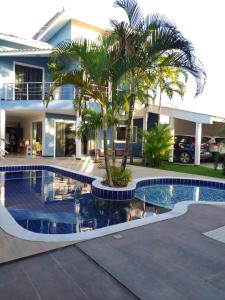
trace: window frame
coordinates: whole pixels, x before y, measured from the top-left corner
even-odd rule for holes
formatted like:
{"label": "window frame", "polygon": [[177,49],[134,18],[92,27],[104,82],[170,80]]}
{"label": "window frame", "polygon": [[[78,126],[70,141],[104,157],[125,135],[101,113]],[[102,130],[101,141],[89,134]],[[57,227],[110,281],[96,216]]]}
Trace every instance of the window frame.
{"label": "window frame", "polygon": [[[124,127],[126,128],[125,133],[126,136],[127,125],[118,125],[116,129],[116,138],[115,142],[118,143],[125,143],[125,139],[123,140],[119,140],[117,139],[118,131],[117,133],[118,128]],[[132,143],[137,143],[137,137],[138,133],[137,135],[138,128],[137,126],[133,126],[133,136],[134,138]],[[134,130],[135,127],[135,132]]]}

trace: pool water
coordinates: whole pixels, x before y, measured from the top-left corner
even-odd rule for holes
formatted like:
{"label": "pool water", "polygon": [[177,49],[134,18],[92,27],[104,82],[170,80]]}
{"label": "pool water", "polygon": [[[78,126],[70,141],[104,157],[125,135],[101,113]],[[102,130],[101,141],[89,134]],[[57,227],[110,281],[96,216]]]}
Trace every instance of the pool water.
{"label": "pool water", "polygon": [[140,200],[136,199],[129,201],[113,201],[96,199],[91,193],[91,186],[61,174],[45,170],[34,170],[30,171],[0,172],[1,178],[1,187],[0,201],[8,210],[18,224],[28,230],[39,233],[50,234],[61,234],[82,232],[125,222],[146,217],[155,214],[155,208],[151,205]]}
{"label": "pool water", "polygon": [[153,184],[155,185],[146,186],[136,189],[135,195],[137,198],[142,200],[153,205],[169,209],[172,209],[176,203],[183,201],[187,201],[188,200],[197,202],[200,201],[206,201],[225,202],[225,189],[219,189],[208,187],[201,186],[183,185],[178,184],[178,185],[174,184],[170,185],[166,184]]}

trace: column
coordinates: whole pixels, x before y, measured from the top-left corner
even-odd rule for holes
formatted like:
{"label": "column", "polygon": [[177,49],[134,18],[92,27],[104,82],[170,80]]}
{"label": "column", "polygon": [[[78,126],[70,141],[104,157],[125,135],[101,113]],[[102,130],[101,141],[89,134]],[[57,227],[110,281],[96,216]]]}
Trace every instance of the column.
{"label": "column", "polygon": [[[170,117],[169,120],[170,129],[170,133],[172,137],[172,141],[174,145],[175,128],[174,130],[174,117]],[[168,161],[171,162],[175,161],[174,160],[174,148],[172,148],[169,153],[169,157]]]}
{"label": "column", "polygon": [[147,131],[148,117],[148,111],[147,108],[144,114],[143,121],[143,130],[146,131]]}
{"label": "column", "polygon": [[[76,160],[81,160],[82,158],[82,147],[81,140],[80,135],[79,137],[76,133]],[[76,118],[76,131],[78,131],[80,129],[81,117],[79,114],[79,112],[77,109]]]}
{"label": "column", "polygon": [[[147,131],[148,119],[148,109],[146,108],[144,113],[143,122],[143,131]],[[144,149],[144,136],[142,139],[142,153]],[[144,160],[145,160],[143,157],[143,162],[144,164]]]}
{"label": "column", "polygon": [[0,110],[0,157],[6,156],[5,155],[5,110],[1,109]]}
{"label": "column", "polygon": [[200,154],[201,144],[202,128],[202,124],[200,123],[196,123],[196,127],[195,142],[195,155],[194,164],[196,165],[200,165]]}

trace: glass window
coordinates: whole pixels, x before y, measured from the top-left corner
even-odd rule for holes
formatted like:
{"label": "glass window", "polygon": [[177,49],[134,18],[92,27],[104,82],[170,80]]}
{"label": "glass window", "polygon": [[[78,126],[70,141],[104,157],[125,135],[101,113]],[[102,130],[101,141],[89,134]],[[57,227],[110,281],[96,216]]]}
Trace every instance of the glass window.
{"label": "glass window", "polygon": [[[117,129],[117,141],[125,142],[126,136],[127,126],[118,126]],[[135,142],[136,144],[137,140],[137,126],[134,126],[133,129],[133,142]]]}

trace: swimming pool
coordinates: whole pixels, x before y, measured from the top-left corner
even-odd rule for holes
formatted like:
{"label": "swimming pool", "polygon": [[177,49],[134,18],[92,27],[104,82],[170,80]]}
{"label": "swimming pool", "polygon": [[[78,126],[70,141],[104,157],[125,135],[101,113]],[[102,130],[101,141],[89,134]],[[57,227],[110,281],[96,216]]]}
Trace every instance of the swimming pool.
{"label": "swimming pool", "polygon": [[36,233],[49,234],[66,234],[84,232],[125,222],[149,216],[154,213],[154,208],[149,204],[137,199],[126,201],[118,201],[98,199],[91,194],[91,184],[89,183],[80,181],[59,171],[39,170],[24,170],[20,171],[2,172],[1,177],[4,178],[4,194],[1,190],[1,201],[18,224],[25,229]]}
{"label": "swimming pool", "polygon": [[[95,182],[101,182],[102,178],[64,168],[51,165],[22,165],[18,166],[0,166],[0,227],[11,235],[25,240],[51,242],[81,241],[106,235],[176,217],[185,213],[188,209],[188,205],[195,203],[224,205],[225,181],[189,178],[164,177],[158,178],[151,177],[132,180],[132,187],[136,187],[136,197],[131,200],[125,200],[130,192],[128,188],[122,192],[112,188],[108,191],[105,186],[99,197],[92,194]],[[207,199],[206,194],[202,194],[203,188],[210,188],[207,194],[212,196]],[[160,202],[157,192],[165,196]],[[186,194],[178,192],[178,188],[182,189]],[[106,194],[107,200],[101,197]],[[152,194],[151,190],[157,189]],[[211,190],[215,190],[213,195]]]}

